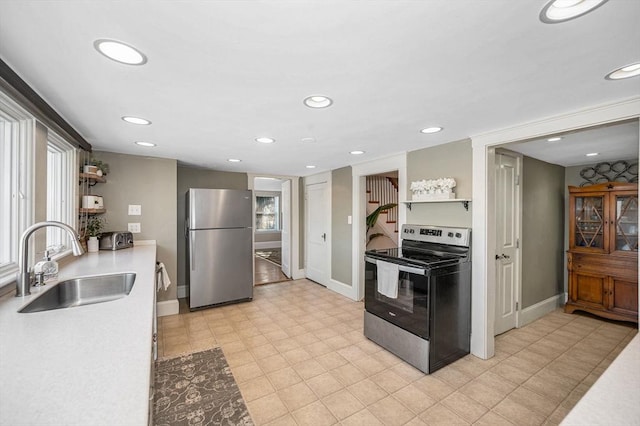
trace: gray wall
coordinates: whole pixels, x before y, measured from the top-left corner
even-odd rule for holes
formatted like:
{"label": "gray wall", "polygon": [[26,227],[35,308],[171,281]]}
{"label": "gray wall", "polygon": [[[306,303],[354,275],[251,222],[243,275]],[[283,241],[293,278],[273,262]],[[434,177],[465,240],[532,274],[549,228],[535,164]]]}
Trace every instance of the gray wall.
{"label": "gray wall", "polygon": [[332,238],[331,255],[331,278],[335,280],[348,285],[352,285],[352,225],[347,224],[347,216],[352,216],[352,170],[350,166],[332,171],[331,203],[332,207],[331,218],[331,234]]}
{"label": "gray wall", "polygon": [[[254,235],[254,241],[257,243],[280,243],[282,238],[281,237],[281,231],[259,232],[256,231]],[[277,245],[272,246],[276,247]]]}
{"label": "gray wall", "polygon": [[[176,198],[175,200],[177,164],[176,160],[137,156],[98,151],[93,153],[95,157],[109,164],[110,169],[106,183],[97,185],[92,188],[92,194],[103,196],[106,210],[104,217],[108,221],[104,229],[114,231],[127,230],[129,223],[137,222],[141,224],[141,233],[134,235],[134,240],[157,240],[157,260],[165,264],[172,284],[167,291],[161,290],[158,296],[158,301],[173,300],[177,298],[177,285]],[[142,205],[142,216],[128,216],[128,207],[131,204]]]}
{"label": "gray wall", "polygon": [[564,241],[565,219],[564,209],[565,199],[565,172],[564,167],[548,163],[524,156],[522,175],[522,194],[523,198],[522,225],[522,307],[526,308],[563,292],[565,271],[564,266]]}
{"label": "gray wall", "polygon": [[[454,142],[410,152],[407,155],[407,186],[413,181],[445,177],[453,177],[456,181],[457,185],[454,189],[457,198],[472,199],[472,148],[470,139]],[[407,224],[420,224],[450,226],[472,227],[471,205],[467,212],[461,203],[425,203],[423,204],[412,204],[412,211],[407,211]],[[407,193],[410,200],[411,192],[407,187]]]}
{"label": "gray wall", "polygon": [[173,192],[174,202],[176,201],[177,211],[177,281],[178,285],[185,285],[185,243],[184,232],[185,210],[185,193],[190,188],[231,189],[235,189],[244,190],[248,189],[248,175],[244,173],[226,172],[182,166],[177,166],[177,190]]}

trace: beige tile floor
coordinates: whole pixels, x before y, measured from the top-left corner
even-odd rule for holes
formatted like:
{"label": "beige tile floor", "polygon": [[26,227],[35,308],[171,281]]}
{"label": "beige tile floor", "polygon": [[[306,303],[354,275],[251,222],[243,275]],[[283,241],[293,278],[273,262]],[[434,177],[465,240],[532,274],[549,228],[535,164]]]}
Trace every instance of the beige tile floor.
{"label": "beige tile floor", "polygon": [[558,424],[638,331],[634,325],[606,321],[583,315],[570,315],[558,310],[522,328],[510,331],[496,338],[496,356],[487,361],[470,355],[430,375],[425,375],[365,338],[362,333],[363,303],[350,301],[306,279],[256,287],[253,302],[221,307],[189,313],[185,313],[160,318],[160,356],[167,357],[217,346],[222,348],[256,425],[413,425],[436,424],[521,425]]}

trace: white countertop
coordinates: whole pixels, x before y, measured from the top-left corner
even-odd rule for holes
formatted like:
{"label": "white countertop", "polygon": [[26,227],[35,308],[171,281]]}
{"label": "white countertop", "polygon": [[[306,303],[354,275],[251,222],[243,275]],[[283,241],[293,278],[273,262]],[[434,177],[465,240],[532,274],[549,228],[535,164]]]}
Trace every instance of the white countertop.
{"label": "white countertop", "polygon": [[640,397],[638,391],[640,387],[640,334],[637,334],[605,371],[565,418],[561,425],[635,425],[640,424]]}
{"label": "white countertop", "polygon": [[135,272],[137,276],[131,293],[124,298],[103,303],[34,313],[17,313],[19,309],[42,291],[46,291],[54,285],[49,283],[43,290],[32,290],[32,296],[16,298],[13,293],[0,299],[0,425],[147,425],[148,413],[156,250],[154,244],[137,246],[128,249],[85,254],[60,269],[59,280],[81,276],[122,272]]}

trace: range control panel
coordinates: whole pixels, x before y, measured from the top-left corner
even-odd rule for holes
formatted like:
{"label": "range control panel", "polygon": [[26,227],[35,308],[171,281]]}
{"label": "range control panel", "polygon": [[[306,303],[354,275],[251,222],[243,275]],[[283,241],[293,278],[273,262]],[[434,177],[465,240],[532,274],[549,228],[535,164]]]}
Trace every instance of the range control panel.
{"label": "range control panel", "polygon": [[471,229],[467,228],[458,228],[438,226],[420,225],[411,225],[407,224],[402,227],[401,235],[402,239],[452,245],[466,247],[470,246],[470,237]]}

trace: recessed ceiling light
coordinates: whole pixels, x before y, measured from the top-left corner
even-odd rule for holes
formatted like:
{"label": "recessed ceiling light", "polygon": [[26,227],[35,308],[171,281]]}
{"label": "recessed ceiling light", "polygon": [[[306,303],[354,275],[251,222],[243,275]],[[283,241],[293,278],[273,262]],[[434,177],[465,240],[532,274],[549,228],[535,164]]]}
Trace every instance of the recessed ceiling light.
{"label": "recessed ceiling light", "polygon": [[353,150],[355,151],[351,151],[350,154],[355,155],[361,155],[365,153],[365,151],[357,150]]}
{"label": "recessed ceiling light", "polygon": [[316,141],[316,139],[311,137],[306,137],[301,139],[301,142],[306,143],[315,143]]}
{"label": "recessed ceiling light", "polygon": [[333,102],[331,98],[321,95],[313,95],[305,98],[303,102],[307,106],[311,108],[325,108],[330,106]]}
{"label": "recessed ceiling light", "polygon": [[555,142],[559,141],[563,139],[562,137],[553,137],[548,139],[547,138],[547,142]]}
{"label": "recessed ceiling light", "polygon": [[619,68],[611,72],[605,76],[605,79],[611,80],[615,80],[624,79],[640,75],[640,61],[632,64]]}
{"label": "recessed ceiling light", "polygon": [[239,159],[231,158],[226,161],[230,162],[241,162],[241,160]]}
{"label": "recessed ceiling light", "polygon": [[541,11],[539,17],[540,20],[545,23],[555,23],[564,22],[576,18],[592,11],[604,4],[607,0],[550,0]]}
{"label": "recessed ceiling light", "polygon": [[314,165],[307,165],[306,168],[309,169],[313,169],[317,167]]}
{"label": "recessed ceiling light", "polygon": [[114,40],[106,39],[99,39],[94,42],[94,47],[102,54],[110,59],[124,64],[133,65],[144,65],[147,61],[146,56],[141,52],[135,48],[125,43]]}
{"label": "recessed ceiling light", "polygon": [[123,116],[122,119],[123,120],[127,122],[132,124],[143,125],[150,125],[151,121],[148,120],[143,118],[130,116]]}
{"label": "recessed ceiling light", "polygon": [[586,156],[590,157],[599,155],[599,153],[595,152],[591,153],[587,153]]}
{"label": "recessed ceiling light", "polygon": [[259,137],[255,139],[257,142],[267,144],[274,143],[275,141],[275,139],[267,137]]}
{"label": "recessed ceiling light", "polygon": [[141,141],[137,141],[134,143],[140,146],[149,147],[154,147],[157,145],[154,143],[147,142]]}
{"label": "recessed ceiling light", "polygon": [[439,132],[443,130],[443,129],[444,128],[435,126],[436,127],[430,127],[421,129],[420,132],[426,134],[430,134]]}

